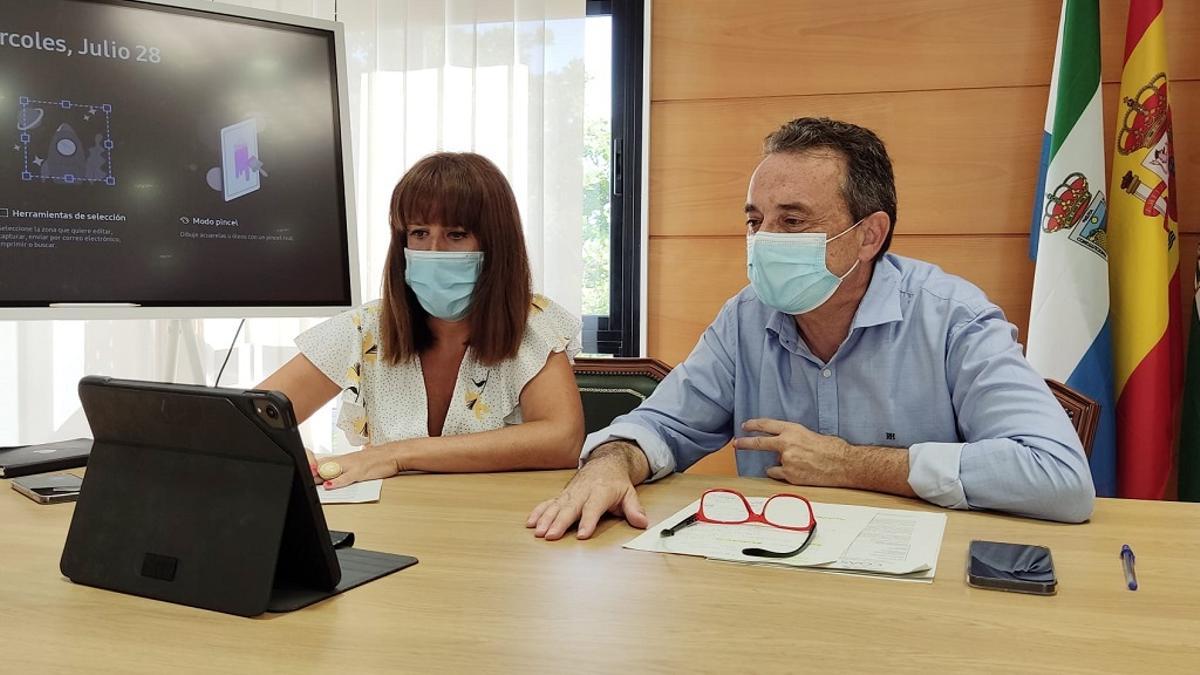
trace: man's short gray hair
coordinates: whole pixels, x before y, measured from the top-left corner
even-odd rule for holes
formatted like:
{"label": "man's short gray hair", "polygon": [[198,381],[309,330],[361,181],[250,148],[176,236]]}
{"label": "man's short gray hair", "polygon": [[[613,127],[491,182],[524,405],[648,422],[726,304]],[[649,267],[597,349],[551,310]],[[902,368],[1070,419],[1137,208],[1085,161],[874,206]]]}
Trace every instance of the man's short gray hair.
{"label": "man's short gray hair", "polygon": [[889,248],[896,221],[897,198],[892,164],[883,141],[871,130],[852,124],[823,117],[801,117],[786,123],[764,139],[764,154],[787,153],[801,153],[812,150],[834,150],[845,158],[846,174],[842,186],[842,195],[855,222],[874,212],[881,211],[887,214],[890,220],[888,233],[876,258],[878,260]]}

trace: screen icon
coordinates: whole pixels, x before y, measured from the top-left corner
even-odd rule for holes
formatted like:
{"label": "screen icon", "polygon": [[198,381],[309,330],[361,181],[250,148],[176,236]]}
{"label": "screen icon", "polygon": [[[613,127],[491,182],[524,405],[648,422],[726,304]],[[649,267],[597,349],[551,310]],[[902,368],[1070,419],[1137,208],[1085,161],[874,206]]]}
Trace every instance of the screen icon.
{"label": "screen icon", "polygon": [[221,129],[222,167],[222,183],[224,198],[227,202],[256,191],[260,188],[260,175],[266,176],[258,157],[258,140],[256,120],[252,118]]}

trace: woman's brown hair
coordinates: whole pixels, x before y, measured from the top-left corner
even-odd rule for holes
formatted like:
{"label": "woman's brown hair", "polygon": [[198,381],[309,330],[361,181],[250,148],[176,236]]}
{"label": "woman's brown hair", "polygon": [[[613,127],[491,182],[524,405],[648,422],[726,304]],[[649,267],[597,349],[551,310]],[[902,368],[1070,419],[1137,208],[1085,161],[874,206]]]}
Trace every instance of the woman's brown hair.
{"label": "woman's brown hair", "polygon": [[490,366],[515,356],[523,338],[531,302],[531,276],[519,211],[512,189],[503,174],[490,160],[473,153],[436,153],[423,158],[407,171],[392,192],[389,217],[392,235],[384,271],[380,324],[382,358],[392,365],[412,359],[435,342],[427,324],[428,316],[405,281],[407,228],[414,225],[438,224],[452,228],[461,227],[476,237],[484,254],[482,268],[474,289],[466,319],[470,322],[470,346],[479,362]]}

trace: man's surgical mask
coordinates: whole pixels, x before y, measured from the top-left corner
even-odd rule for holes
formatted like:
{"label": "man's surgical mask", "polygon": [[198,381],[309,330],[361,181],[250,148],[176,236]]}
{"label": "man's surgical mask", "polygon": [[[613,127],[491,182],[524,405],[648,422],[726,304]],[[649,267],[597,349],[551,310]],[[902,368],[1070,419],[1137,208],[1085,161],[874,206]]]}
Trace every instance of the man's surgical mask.
{"label": "man's surgical mask", "polygon": [[474,288],[482,267],[484,253],[480,251],[456,252],[416,250],[405,248],[406,269],[405,281],[414,292],[421,306],[432,316],[449,321],[457,321],[465,317],[469,309]]}
{"label": "man's surgical mask", "polygon": [[857,268],[858,261],[842,276],[833,275],[826,265],[826,245],[849,232],[863,222],[859,220],[841,233],[831,238],[823,233],[786,233],[760,232],[747,237],[748,277],[758,297],[764,304],[787,314],[803,314],[818,308],[832,296],[845,278]]}

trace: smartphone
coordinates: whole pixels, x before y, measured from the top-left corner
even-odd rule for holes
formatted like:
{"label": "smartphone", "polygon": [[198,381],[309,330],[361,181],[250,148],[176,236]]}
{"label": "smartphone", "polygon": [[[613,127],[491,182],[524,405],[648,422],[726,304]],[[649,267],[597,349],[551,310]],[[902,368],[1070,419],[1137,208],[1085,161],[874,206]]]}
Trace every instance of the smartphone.
{"label": "smartphone", "polygon": [[37,475],[15,478],[11,480],[12,488],[18,492],[41,504],[46,504],[75,501],[79,495],[83,479],[72,474],[61,474],[59,475]]}
{"label": "smartphone", "polygon": [[967,567],[967,581],[971,587],[1041,595],[1055,595],[1057,582],[1050,549],[1042,546],[974,540],[970,543]]}

